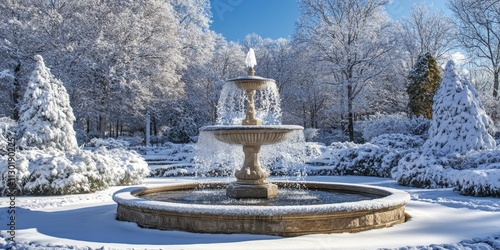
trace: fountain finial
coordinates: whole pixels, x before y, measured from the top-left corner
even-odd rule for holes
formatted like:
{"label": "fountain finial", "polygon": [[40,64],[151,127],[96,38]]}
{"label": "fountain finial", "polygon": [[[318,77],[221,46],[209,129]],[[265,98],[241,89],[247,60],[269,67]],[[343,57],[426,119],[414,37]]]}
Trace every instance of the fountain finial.
{"label": "fountain finial", "polygon": [[256,64],[257,66],[255,54],[253,48],[250,48],[247,54],[245,62],[246,66],[247,68],[248,66],[248,75],[250,76],[254,76],[255,72],[253,68]]}

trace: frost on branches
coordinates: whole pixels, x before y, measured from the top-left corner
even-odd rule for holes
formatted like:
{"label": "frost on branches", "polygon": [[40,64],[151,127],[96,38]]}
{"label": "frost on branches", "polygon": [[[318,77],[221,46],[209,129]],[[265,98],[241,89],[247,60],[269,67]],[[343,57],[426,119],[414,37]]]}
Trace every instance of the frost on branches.
{"label": "frost on branches", "polygon": [[425,153],[432,154],[438,156],[444,156],[455,153],[464,154],[472,150],[479,150],[492,149],[496,147],[496,143],[493,137],[488,133],[492,128],[492,122],[484,110],[477,93],[473,86],[464,78],[460,77],[457,73],[453,61],[449,61],[446,66],[444,74],[444,78],[434,98],[433,113],[433,119],[429,131],[429,138],[423,146]]}
{"label": "frost on branches", "polygon": [[36,67],[31,76],[29,81],[28,86],[23,98],[23,103],[20,109],[19,132],[20,139],[19,146],[24,149],[35,148],[40,150],[51,148],[65,151],[78,149],[73,123],[75,119],[72,109],[69,102],[69,97],[63,84],[51,74],[49,69],[45,67],[43,59],[40,55],[36,55],[35,59],[37,62]]}

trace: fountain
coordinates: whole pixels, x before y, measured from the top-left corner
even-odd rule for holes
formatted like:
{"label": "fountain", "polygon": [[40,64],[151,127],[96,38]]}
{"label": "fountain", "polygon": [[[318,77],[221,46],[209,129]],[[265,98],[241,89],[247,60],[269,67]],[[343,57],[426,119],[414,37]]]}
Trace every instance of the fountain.
{"label": "fountain", "polygon": [[[294,131],[301,131],[304,127],[292,125],[265,125],[256,115],[254,98],[257,91],[264,88],[275,80],[254,76],[256,62],[253,50],[251,48],[245,60],[249,75],[227,81],[247,93],[246,113],[241,125],[218,125],[201,127],[200,131],[211,133],[217,140],[228,144],[241,145],[244,155],[243,165],[235,172],[236,182],[201,182],[165,185],[158,187],[137,189],[133,191],[123,190],[116,193],[113,198],[118,204],[116,217],[120,220],[136,222],[141,227],[207,233],[246,233],[291,236],[319,233],[355,232],[391,226],[405,221],[404,207],[409,200],[409,195],[405,192],[387,188],[337,183],[278,181],[272,183],[267,180],[269,174],[261,165],[259,158],[261,146],[274,144],[287,140]],[[221,190],[225,190],[225,195],[221,195]]]}
{"label": "fountain", "polygon": [[260,146],[278,143],[283,141],[289,138],[291,132],[295,130],[303,130],[303,127],[291,125],[262,125],[262,120],[255,117],[255,109],[254,98],[256,91],[264,88],[271,82],[275,80],[255,76],[253,68],[256,64],[254,52],[251,48],[246,59],[246,65],[248,69],[248,76],[228,80],[247,93],[247,107],[246,116],[243,120],[241,126],[207,126],[200,129],[202,131],[211,131],[217,140],[230,144],[242,145],[244,156],[244,163],[240,170],[237,170],[235,174],[237,181],[230,184],[227,188],[227,196],[233,198],[273,198],[277,196],[278,190],[277,185],[268,183],[266,179],[270,174],[262,168],[259,160]]}

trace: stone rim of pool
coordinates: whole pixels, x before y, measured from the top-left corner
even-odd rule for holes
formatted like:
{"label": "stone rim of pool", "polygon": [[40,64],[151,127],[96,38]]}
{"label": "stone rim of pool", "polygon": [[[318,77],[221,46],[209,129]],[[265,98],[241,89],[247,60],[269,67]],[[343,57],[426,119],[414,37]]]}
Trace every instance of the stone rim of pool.
{"label": "stone rim of pool", "polygon": [[240,233],[261,234],[283,236],[295,236],[311,234],[332,233],[351,233],[380,228],[388,227],[404,222],[406,217],[404,209],[411,196],[406,192],[390,188],[355,184],[316,182],[272,181],[279,187],[294,186],[298,183],[303,187],[310,189],[337,190],[366,193],[383,197],[363,201],[316,205],[268,206],[187,204],[149,200],[139,196],[150,193],[201,188],[225,188],[230,182],[193,182],[169,184],[156,187],[137,189],[131,192],[129,188],[116,192],[113,196],[113,200],[118,204],[117,213],[117,220],[134,222],[145,228],[153,228],[165,230],[176,230],[201,233]]}

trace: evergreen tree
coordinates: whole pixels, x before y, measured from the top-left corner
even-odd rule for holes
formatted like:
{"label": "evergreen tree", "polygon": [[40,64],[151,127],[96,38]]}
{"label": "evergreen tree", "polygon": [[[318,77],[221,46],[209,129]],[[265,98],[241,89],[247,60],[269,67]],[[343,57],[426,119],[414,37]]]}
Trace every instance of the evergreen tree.
{"label": "evergreen tree", "polygon": [[66,151],[78,148],[73,123],[75,119],[72,109],[69,102],[69,97],[63,84],[51,74],[49,69],[45,67],[43,59],[40,55],[36,55],[34,59],[38,62],[31,76],[25,93],[23,99],[23,103],[20,109],[19,132],[20,142],[20,146],[25,149],[33,148],[44,149],[51,148]]}
{"label": "evergreen tree", "polygon": [[496,147],[496,143],[493,137],[488,133],[493,125],[491,120],[485,112],[476,90],[466,79],[461,77],[456,73],[454,62],[450,60],[447,64],[442,81],[434,99],[433,112],[433,117],[429,131],[429,138],[423,146],[424,150],[428,153],[438,156],[443,156],[453,153],[466,153],[472,150],[478,150],[491,149]]}
{"label": "evergreen tree", "polygon": [[435,59],[429,52],[419,57],[408,77],[409,81],[409,84],[407,88],[407,92],[409,96],[408,108],[412,115],[424,117],[430,119],[432,118],[432,113],[433,99],[436,92],[442,79],[440,72]]}

